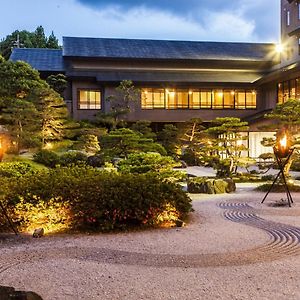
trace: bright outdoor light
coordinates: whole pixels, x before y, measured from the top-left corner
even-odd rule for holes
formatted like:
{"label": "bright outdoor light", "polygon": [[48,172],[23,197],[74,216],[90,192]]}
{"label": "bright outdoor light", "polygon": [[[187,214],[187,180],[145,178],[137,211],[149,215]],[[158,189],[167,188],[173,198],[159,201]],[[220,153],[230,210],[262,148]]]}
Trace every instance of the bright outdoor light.
{"label": "bright outdoor light", "polygon": [[284,48],[282,44],[277,44],[275,48],[276,52],[278,53],[282,53],[284,49]]}

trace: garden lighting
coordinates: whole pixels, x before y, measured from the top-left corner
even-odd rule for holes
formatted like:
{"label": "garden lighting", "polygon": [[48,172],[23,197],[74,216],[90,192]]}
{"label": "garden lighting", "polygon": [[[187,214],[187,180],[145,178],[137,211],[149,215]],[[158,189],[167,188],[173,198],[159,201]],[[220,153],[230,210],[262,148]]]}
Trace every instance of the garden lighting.
{"label": "garden lighting", "polygon": [[288,186],[285,173],[284,174],[284,169],[285,167],[288,163],[293,153],[294,149],[290,145],[290,141],[288,137],[288,133],[285,131],[283,131],[282,134],[278,133],[275,146],[273,148],[274,154],[280,171],[279,171],[267,193],[263,199],[261,203],[263,203],[272,189],[275,184],[280,177],[280,174],[282,177],[283,185],[285,189],[289,206],[290,208],[292,202],[293,204],[293,200],[290,192]]}

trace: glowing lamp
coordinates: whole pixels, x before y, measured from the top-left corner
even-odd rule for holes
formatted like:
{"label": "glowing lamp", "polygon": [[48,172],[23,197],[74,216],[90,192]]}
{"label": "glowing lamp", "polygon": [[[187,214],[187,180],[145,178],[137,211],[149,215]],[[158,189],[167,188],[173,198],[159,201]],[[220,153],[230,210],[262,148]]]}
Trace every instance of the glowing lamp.
{"label": "glowing lamp", "polygon": [[285,132],[284,135],[278,138],[276,144],[274,148],[274,152],[277,157],[282,158],[286,158],[289,154],[291,149],[290,148],[287,134]]}
{"label": "glowing lamp", "polygon": [[278,53],[282,53],[284,50],[284,46],[281,44],[277,44],[275,48],[276,52]]}

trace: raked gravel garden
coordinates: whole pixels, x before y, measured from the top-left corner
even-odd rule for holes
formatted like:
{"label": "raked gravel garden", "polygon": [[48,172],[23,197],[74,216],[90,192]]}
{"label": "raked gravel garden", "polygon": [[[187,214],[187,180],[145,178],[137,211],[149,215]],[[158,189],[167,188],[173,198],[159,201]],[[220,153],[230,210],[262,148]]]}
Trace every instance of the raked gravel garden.
{"label": "raked gravel garden", "polygon": [[28,235],[15,236],[11,234],[1,235],[0,278],[1,286],[9,286],[18,291],[33,291],[43,299],[124,299],[128,300],[147,299],[282,299],[300,299],[300,203],[300,196],[297,192],[293,194],[295,204],[290,208],[286,206],[273,206],[283,195],[271,194],[264,204],[260,203],[265,193],[254,191],[255,184],[238,184],[236,194],[211,195],[195,194],[191,195],[194,210],[186,226],[163,229],[138,230],[118,233],[51,235],[36,239]]}

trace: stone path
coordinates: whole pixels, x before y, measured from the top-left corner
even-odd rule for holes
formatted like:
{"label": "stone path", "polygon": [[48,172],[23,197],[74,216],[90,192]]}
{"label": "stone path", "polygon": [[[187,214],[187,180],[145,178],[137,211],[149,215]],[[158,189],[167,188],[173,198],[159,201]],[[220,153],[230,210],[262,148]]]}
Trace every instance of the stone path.
{"label": "stone path", "polygon": [[82,235],[46,237],[38,240],[29,238],[9,241],[1,243],[0,270],[0,284],[13,287],[18,290],[28,290],[36,292],[45,299],[273,299],[300,299],[300,220],[300,195],[294,195],[296,205],[292,208],[282,207],[278,208],[270,207],[268,203],[276,200],[279,195],[271,195],[266,204],[260,204],[263,194],[241,189],[235,195],[193,195],[195,212],[189,225],[183,228],[114,234]]}

